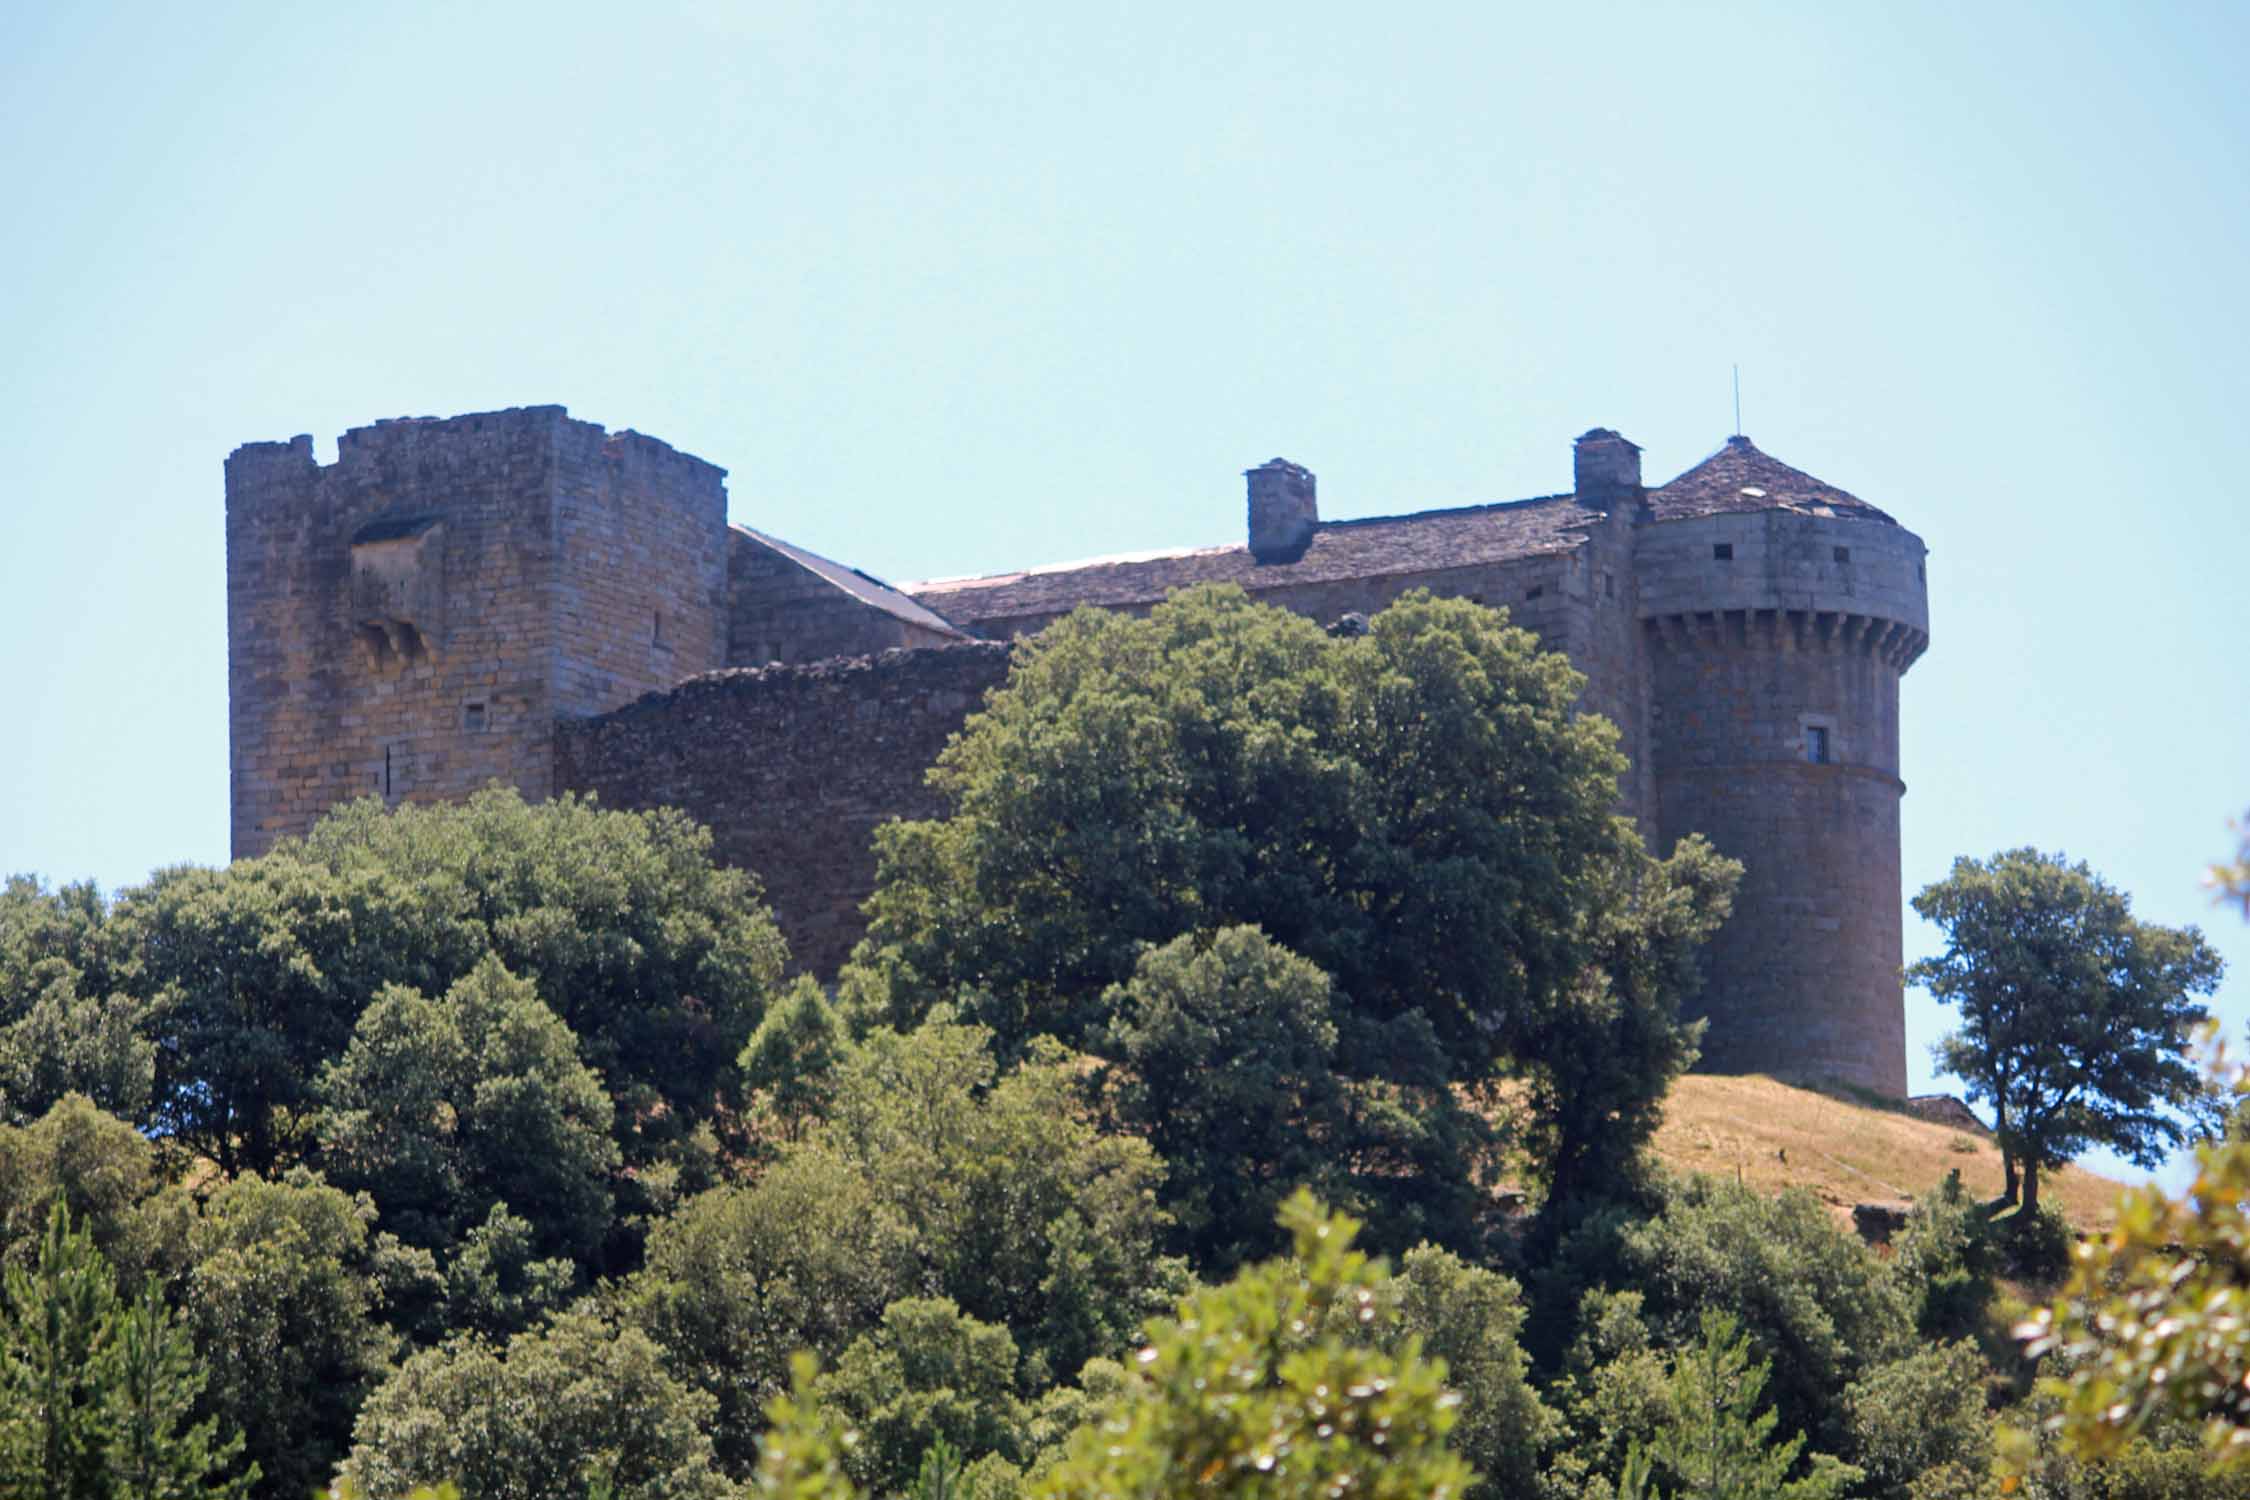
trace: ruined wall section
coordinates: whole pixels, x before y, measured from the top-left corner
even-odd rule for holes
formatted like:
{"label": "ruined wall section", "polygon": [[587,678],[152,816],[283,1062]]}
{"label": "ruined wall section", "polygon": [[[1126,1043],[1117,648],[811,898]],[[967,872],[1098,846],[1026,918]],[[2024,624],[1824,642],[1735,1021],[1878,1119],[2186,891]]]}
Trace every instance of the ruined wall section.
{"label": "ruined wall section", "polygon": [[346,432],[334,465],[317,465],[309,437],[240,447],[226,464],[232,844],[236,857],[260,854],[281,836],[302,833],[336,802],[373,794],[394,803],[457,797],[496,777],[543,797],[550,787],[555,535],[552,502],[556,429],[567,420],[561,407],[539,407],[439,420],[404,419]]}
{"label": "ruined wall section", "polygon": [[1005,680],[1010,652],[1005,646],[981,643],[786,666],[713,672],[599,718],[564,722],[556,731],[556,789],[595,794],[604,805],[631,808],[680,806],[711,829],[719,862],[749,869],[760,878],[799,968],[833,975],[863,930],[859,908],[874,886],[873,831],[884,820],[935,816],[944,809],[924,783],[924,772],[988,691]]}
{"label": "ruined wall section", "polygon": [[1905,1092],[1900,885],[1899,679],[1928,643],[1922,543],[1909,532],[1883,523],[1771,511],[1647,524],[1638,534],[1639,602],[1653,697],[1650,737],[1661,850],[1696,831],[1746,866],[1733,915],[1706,951],[1705,1068],[1837,1077],[1897,1096]]}
{"label": "ruined wall section", "polygon": [[557,554],[555,709],[566,717],[604,712],[726,663],[726,499],[723,470],[635,431],[609,435],[596,423],[559,423],[555,461]]}

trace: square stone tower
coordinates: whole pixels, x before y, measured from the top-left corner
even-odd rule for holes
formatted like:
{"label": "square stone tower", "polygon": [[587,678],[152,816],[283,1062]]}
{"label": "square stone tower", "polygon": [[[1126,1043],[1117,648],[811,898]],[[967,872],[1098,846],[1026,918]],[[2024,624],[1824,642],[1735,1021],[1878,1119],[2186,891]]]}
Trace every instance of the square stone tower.
{"label": "square stone tower", "polygon": [[334,465],[317,465],[309,437],[241,446],[226,463],[232,849],[237,858],[265,852],[277,838],[303,833],[335,803],[370,794],[394,803],[457,798],[496,778],[535,798],[551,794],[556,719],[600,713],[723,663],[726,631],[726,501],[723,470],[636,432],[609,433],[552,405],[440,419],[397,419],[344,433]]}

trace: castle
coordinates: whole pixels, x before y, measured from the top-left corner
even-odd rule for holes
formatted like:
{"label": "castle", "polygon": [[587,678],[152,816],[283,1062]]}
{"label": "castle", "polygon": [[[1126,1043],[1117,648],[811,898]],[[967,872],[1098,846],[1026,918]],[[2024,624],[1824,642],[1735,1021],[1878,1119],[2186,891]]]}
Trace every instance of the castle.
{"label": "castle", "polygon": [[1643,485],[1638,447],[1603,428],[1575,440],[1571,490],[1533,499],[1349,521],[1320,521],[1313,473],[1278,458],[1248,471],[1246,541],[896,587],[728,519],[723,471],[640,433],[605,431],[554,406],[380,423],[343,434],[335,464],[317,464],[309,437],[242,446],[226,462],[232,846],[237,858],[259,854],[344,799],[445,800],[499,778],[535,799],[575,789],[617,806],[679,805],[712,829],[720,858],[756,871],[801,963],[829,974],[848,952],[874,872],[868,834],[884,818],[938,813],[921,773],[1008,666],[1004,644],[1081,605],[1143,611],[1179,587],[1219,580],[1326,623],[1420,587],[1502,606],[1585,673],[1584,704],[1618,724],[1631,762],[1620,801],[1659,852],[1695,831],[1747,866],[1733,916],[1708,951],[1706,1068],[1835,1076],[1894,1095],[1904,1094],[1898,680],[1927,646],[1925,546],[1884,512],[1766,455],[1740,435],[1668,484]]}

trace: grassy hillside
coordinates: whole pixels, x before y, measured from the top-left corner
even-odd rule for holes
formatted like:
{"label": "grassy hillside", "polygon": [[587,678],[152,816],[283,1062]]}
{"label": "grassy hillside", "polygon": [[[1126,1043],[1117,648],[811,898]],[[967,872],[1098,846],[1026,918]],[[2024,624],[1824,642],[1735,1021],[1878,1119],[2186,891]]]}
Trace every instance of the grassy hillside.
{"label": "grassy hillside", "polygon": [[[2002,1180],[2001,1156],[1988,1137],[1834,1094],[1794,1086],[1763,1076],[1691,1075],[1681,1080],[1667,1101],[1666,1118],[1655,1142],[1659,1156],[1678,1169],[1733,1175],[1770,1191],[1796,1185],[1812,1192],[1848,1222],[1852,1204],[1903,1200],[1930,1189],[1957,1167],[1966,1185],[1981,1198],[1998,1197]],[[2073,1224],[2085,1230],[2108,1225],[2119,1183],[2073,1166],[2042,1178],[2042,1199],[2061,1207]]]}

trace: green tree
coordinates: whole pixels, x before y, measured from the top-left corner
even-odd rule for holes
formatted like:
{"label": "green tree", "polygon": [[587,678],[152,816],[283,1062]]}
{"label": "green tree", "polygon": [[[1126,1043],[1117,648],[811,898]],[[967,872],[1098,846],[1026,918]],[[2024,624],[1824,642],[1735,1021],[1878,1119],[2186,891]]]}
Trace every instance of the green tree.
{"label": "green tree", "polygon": [[1913,1307],[1914,1330],[1926,1341],[1945,1341],[1977,1337],[1984,1332],[2000,1269],[2000,1249],[1985,1205],[1975,1202],[1955,1169],[1936,1190],[1918,1198],[1903,1230],[1894,1239],[1889,1264],[1894,1280]]}
{"label": "green tree", "polygon": [[146,1118],[153,1098],[156,1048],[140,1031],[141,1006],[123,994],[96,996],[81,993],[78,980],[65,973],[52,979],[15,1021],[0,1029],[0,1112],[18,1122],[36,1118],[69,1094],[85,1095],[108,1112],[132,1121]]}
{"label": "green tree", "polygon": [[111,1494],[123,1500],[235,1500],[248,1494],[260,1475],[255,1462],[228,1477],[245,1447],[239,1433],[221,1442],[216,1418],[193,1421],[193,1412],[209,1379],[188,1335],[151,1280],[117,1319],[110,1452]]}
{"label": "green tree", "polygon": [[1100,1134],[1082,1106],[1077,1065],[1048,1042],[1033,1047],[1024,1062],[1000,1075],[984,1028],[933,1022],[907,1035],[879,1030],[860,1045],[842,1071],[829,1118],[798,1150],[867,1179],[876,1198],[908,1225],[923,1284],[976,1319],[1006,1326],[1037,1372],[1075,1371],[1087,1358],[1121,1352],[1172,1281],[1158,1254],[1165,1218],[1156,1201],[1163,1167],[1143,1141]]}
{"label": "green tree", "polygon": [[1195,1266],[1224,1274],[1245,1259],[1274,1253],[1278,1205],[1297,1187],[1310,1187],[1329,1201],[1360,1205],[1348,1184],[1356,1130],[1348,1090],[1338,1071],[1328,976],[1250,928],[1235,926],[1203,938],[1190,933],[1140,955],[1131,979],[1104,999],[1112,1018],[1096,1045],[1110,1063],[1099,1084],[1112,1122],[1147,1139],[1166,1164],[1163,1201]]}
{"label": "green tree", "polygon": [[845,1471],[844,1462],[850,1443],[821,1405],[814,1391],[818,1364],[810,1354],[800,1353],[793,1361],[790,1389],[772,1397],[766,1409],[766,1429],[759,1441],[755,1490],[765,1500],[861,1500],[861,1492]]}
{"label": "green tree", "polygon": [[339,1187],[370,1191],[388,1227],[408,1243],[446,1252],[497,1208],[509,1208],[532,1225],[535,1256],[585,1259],[602,1243],[612,1219],[611,1179],[621,1159],[611,1135],[612,1105],[598,1078],[580,1059],[577,1039],[527,982],[512,976],[496,958],[488,957],[437,1001],[400,986],[385,989],[360,1017],[348,1047],[322,1074],[320,1132],[328,1175]]}
{"label": "green tree", "polygon": [[878,1029],[841,1068],[828,1119],[779,1154],[753,1185],[705,1192],[651,1228],[647,1264],[623,1289],[625,1315],[660,1344],[674,1373],[717,1398],[716,1445],[729,1467],[747,1466],[765,1405],[786,1390],[791,1355],[805,1349],[832,1363],[901,1298],[947,1298],[968,1318],[1005,1329],[1022,1357],[1022,1388],[1034,1391],[1095,1356],[1119,1354],[1182,1278],[1157,1251],[1165,1220],[1155,1198],[1161,1168],[1142,1140],[1102,1136],[1085,1114],[1074,1064],[1035,1050],[1028,1062],[1000,1075],[984,1029],[935,1021],[906,1036]]}
{"label": "green tree", "polygon": [[[1340,1058],[1349,1074],[1422,1085],[1433,1049],[1400,1043],[1433,1036],[1447,1078],[1482,1084],[1507,1060],[1531,1077],[1582,1064],[1614,1039],[1620,1002],[1636,1008],[1636,1024],[1675,1028],[1681,967],[1650,963],[1639,980],[1589,981],[1615,944],[1605,915],[1643,886],[1647,855],[1614,807],[1623,761],[1608,723],[1573,711],[1581,678],[1498,612],[1416,593],[1383,610],[1364,637],[1332,638],[1308,621],[1220,587],[1187,590],[1142,619],[1084,609],[1020,646],[1010,679],[940,758],[930,777],[951,815],[883,829],[870,929],[848,984],[859,1003],[905,1023],[940,1001],[957,1001],[1011,1053],[1041,1032],[1084,1046],[1107,1024],[1103,997],[1129,980],[1141,950],[1188,933],[1251,925],[1332,977]],[[1568,1162],[1591,1118],[1558,1117]],[[1672,884],[1693,900],[1709,883],[1682,876]],[[1654,1051],[1677,1062],[1683,1049],[1664,1041]]]}
{"label": "green tree", "polygon": [[2079,863],[2019,848],[1984,860],[1957,859],[1949,876],[1914,897],[1915,910],[1946,933],[1946,952],[1910,966],[1907,977],[1961,1011],[1962,1027],[1939,1046],[1940,1067],[1967,1083],[1969,1096],[1993,1105],[2008,1200],[2036,1212],[2041,1171],[2058,1168],[2089,1145],[2106,1145],[2136,1165],[2153,1168],[2191,1133],[2183,1116],[2205,1100],[2200,1074],[2185,1055],[2193,1031],[2208,1015],[2191,997],[2215,992],[2224,964],[2195,928],[2169,928],[2133,920],[2128,898]]}
{"label": "green tree", "polygon": [[143,1240],[142,1204],[158,1187],[156,1151],[144,1137],[125,1122],[108,1115],[82,1096],[67,1096],[25,1127],[0,1125],[0,1260],[19,1265],[40,1255],[54,1205],[60,1200],[111,1263],[136,1271],[149,1269],[151,1249]]}
{"label": "green tree", "polygon": [[109,1398],[118,1376],[117,1322],[118,1302],[111,1274],[83,1228],[73,1230],[67,1208],[58,1200],[53,1204],[36,1265],[11,1267],[6,1276],[7,1318],[0,1358],[0,1484],[6,1493],[46,1500],[97,1500],[108,1493],[108,1462],[116,1418]]}
{"label": "green tree", "polygon": [[1600,1295],[1588,1304],[1585,1287],[1640,1294],[1636,1310],[1656,1347],[1682,1348],[1699,1338],[1703,1314],[1721,1310],[1737,1321],[1758,1358],[1771,1363],[1771,1393],[1783,1430],[1803,1433],[1819,1451],[1841,1454],[1852,1450],[1844,1390],[1871,1368],[1903,1351],[1912,1337],[1912,1308],[1897,1281],[1859,1239],[1839,1229],[1819,1201],[1799,1190],[1772,1197],[1729,1180],[1689,1175],[1660,1183],[1660,1211],[1642,1220],[1615,1214],[1582,1226],[1534,1276],[1542,1301],[1570,1300],[1583,1333],[1585,1310],[1609,1306]]}
{"label": "green tree", "polygon": [[786,995],[771,1007],[738,1058],[746,1083],[777,1117],[787,1140],[799,1139],[807,1125],[824,1113],[833,1094],[838,1071],[851,1046],[842,1021],[818,984],[802,976]]}
{"label": "green tree", "polygon": [[265,1474],[265,1494],[292,1497],[308,1493],[329,1479],[363,1395],[385,1372],[396,1341],[377,1318],[376,1286],[370,1273],[372,1204],[350,1197],[300,1169],[285,1180],[270,1182],[249,1173],[220,1186],[194,1215],[187,1229],[187,1265],[178,1290],[188,1329],[211,1374],[199,1410],[244,1434],[247,1452]]}
{"label": "green tree", "polygon": [[245,1170],[265,1174],[302,1157],[310,1146],[311,1086],[322,1063],[341,1050],[364,1003],[386,982],[414,983],[444,962],[444,945],[418,923],[409,894],[379,875],[344,877],[279,854],[218,869],[175,868],[122,893],[104,933],[122,988],[143,1006],[142,1024],[155,1044],[153,1126],[231,1174]]}
{"label": "green tree", "polygon": [[186,1497],[240,1498],[257,1478],[255,1466],[227,1478],[243,1446],[239,1435],[221,1443],[215,1420],[191,1421],[191,1411],[207,1377],[190,1343],[152,1281],[130,1304],[117,1297],[111,1268],[60,1199],[54,1201],[36,1265],[9,1269],[4,1327],[0,1327],[0,1493],[57,1500],[181,1500]]}
{"label": "green tree", "polygon": [[616,1130],[628,1163],[637,1167],[682,1148],[697,1130],[739,1105],[736,1060],[778,987],[787,951],[751,875],[713,865],[709,833],[676,811],[615,812],[571,796],[532,806],[513,790],[495,785],[463,802],[386,810],[372,799],[338,808],[298,843],[285,842],[277,853],[339,876],[383,878],[410,893],[423,927],[440,939],[449,962],[426,979],[394,976],[428,994],[442,993],[488,954],[527,981],[570,1029],[617,1105]]}
{"label": "green tree", "polygon": [[1392,1315],[1384,1267],[1351,1248],[1358,1225],[1327,1214],[1303,1192],[1282,1210],[1294,1247],[1294,1256],[1246,1269],[1228,1283],[1183,1299],[1174,1318],[1154,1324],[1122,1392],[1096,1424],[1080,1430],[1035,1492],[1055,1499],[1192,1492],[1207,1496],[1315,1497],[1348,1492],[1374,1500],[1452,1494],[1469,1489],[1476,1475],[1446,1444],[1457,1417],[1442,1363],[1425,1358],[1411,1336],[1390,1353],[1375,1347]]}
{"label": "green tree", "polygon": [[1879,1500],[1966,1500],[1989,1493],[1995,1434],[1986,1399],[1987,1365],[1974,1345],[1965,1340],[1924,1346],[1873,1369],[1847,1389],[1845,1397],[1854,1437],[1854,1456],[1867,1477],[1867,1492]]}
{"label": "green tree", "polygon": [[[2088,1460],[2111,1460],[2169,1421],[2199,1424],[2209,1459],[2218,1470],[2250,1475],[2250,1144],[2229,1140],[2200,1145],[2196,1180],[2177,1198],[2153,1184],[2124,1193],[2109,1237],[2079,1246],[2068,1283],[2016,1329],[2030,1354],[2043,1360],[2042,1394],[2057,1407],[2052,1422],[2066,1453]],[[2250,1093],[2250,1081],[2235,1079],[2237,1093]],[[2225,1067],[2223,1054],[2216,1054],[2214,1073]]]}
{"label": "green tree", "polygon": [[1511,1278],[1429,1245],[1407,1252],[1383,1289],[1387,1315],[1377,1321],[1376,1346],[1395,1356],[1405,1354],[1410,1342],[1417,1343],[1423,1356],[1444,1362],[1447,1386],[1459,1397],[1457,1421],[1449,1445],[1483,1477],[1470,1492],[1471,1500],[1497,1500],[1536,1493],[1541,1454],[1558,1433],[1558,1421],[1529,1381],[1525,1355],[1519,1341],[1523,1312],[1520,1289]]}
{"label": "green tree", "polygon": [[451,1480],[470,1496],[565,1496],[603,1493],[618,1500],[718,1500],[734,1492],[716,1468],[704,1428],[711,1418],[711,1401],[670,1377],[655,1346],[635,1329],[617,1326],[596,1312],[572,1309],[537,1331],[517,1335],[499,1348],[469,1336],[412,1356],[369,1398],[359,1417],[344,1475],[371,1500],[390,1500],[420,1485]]}
{"label": "green tree", "polygon": [[1752,1359],[1741,1326],[1724,1311],[1710,1310],[1702,1315],[1699,1338],[1680,1352],[1673,1362],[1669,1392],[1671,1420],[1660,1430],[1652,1449],[1654,1459],[1675,1479],[1674,1495],[1723,1500],[1832,1500],[1860,1477],[1857,1471],[1823,1455],[1815,1455],[1808,1473],[1793,1480],[1788,1477],[1806,1441],[1801,1433],[1776,1443],[1771,1436],[1779,1414],[1760,1407],[1768,1366]]}
{"label": "green tree", "polygon": [[856,1483],[876,1494],[899,1494],[913,1489],[925,1455],[939,1443],[971,1462],[991,1454],[1016,1463],[1024,1457],[1028,1414],[1015,1392],[1019,1354],[1006,1329],[969,1318],[946,1299],[905,1299],[886,1308],[878,1326],[849,1345],[833,1370],[821,1375],[814,1389],[823,1406],[858,1435],[844,1456],[844,1467]]}
{"label": "green tree", "polygon": [[527,1329],[543,1315],[564,1306],[581,1285],[581,1269],[567,1259],[538,1259],[533,1225],[496,1203],[485,1221],[466,1232],[443,1272],[445,1328],[502,1337]]}
{"label": "green tree", "polygon": [[751,1462],[766,1405],[788,1392],[792,1357],[804,1350],[831,1361],[859,1334],[874,1326],[886,1304],[929,1288],[910,1222],[853,1163],[823,1152],[787,1154],[749,1187],[720,1187],[695,1196],[650,1229],[644,1267],[623,1285],[623,1315],[662,1347],[669,1371],[715,1400],[713,1439],[722,1462],[735,1469]]}

